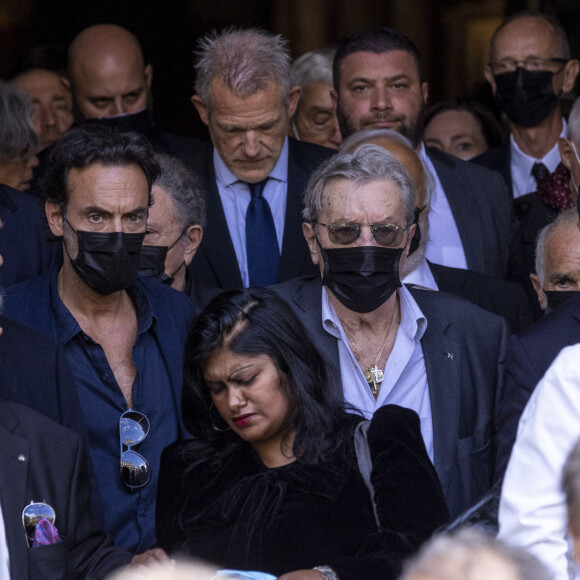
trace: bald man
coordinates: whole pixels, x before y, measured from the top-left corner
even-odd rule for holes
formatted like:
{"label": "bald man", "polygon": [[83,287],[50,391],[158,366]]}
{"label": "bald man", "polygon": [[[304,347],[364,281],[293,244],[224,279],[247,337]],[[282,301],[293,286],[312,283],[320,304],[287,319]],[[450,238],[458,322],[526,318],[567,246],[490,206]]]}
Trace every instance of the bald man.
{"label": "bald man", "polygon": [[388,129],[372,129],[358,132],[347,138],[343,143],[341,150],[351,152],[364,143],[370,143],[378,145],[389,151],[407,170],[415,185],[417,198],[416,218],[417,228],[409,255],[402,269],[402,281],[406,284],[419,288],[443,291],[460,296],[484,309],[504,317],[508,323],[512,333],[521,332],[531,325],[532,317],[528,301],[524,292],[519,285],[473,271],[449,267],[429,262],[425,257],[429,233],[429,214],[431,207],[431,196],[434,186],[434,179],[425,164],[413,149],[410,141],[399,133]]}
{"label": "bald man", "polygon": [[85,29],[76,36],[69,48],[69,85],[73,95],[75,112],[80,122],[99,122],[142,133],[150,140],[156,152],[182,157],[182,151],[190,146],[196,140],[173,135],[159,131],[154,127],[150,108],[151,102],[151,87],[153,76],[153,67],[145,63],[140,44],[136,37],[127,30],[119,26],[110,24],[100,24]]}

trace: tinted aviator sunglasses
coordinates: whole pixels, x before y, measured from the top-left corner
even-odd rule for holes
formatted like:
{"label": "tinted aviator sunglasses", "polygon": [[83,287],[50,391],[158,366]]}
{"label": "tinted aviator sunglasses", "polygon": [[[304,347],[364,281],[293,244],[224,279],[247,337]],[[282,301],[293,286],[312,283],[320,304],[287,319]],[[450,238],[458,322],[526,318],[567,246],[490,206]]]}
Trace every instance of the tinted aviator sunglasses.
{"label": "tinted aviator sunglasses", "polygon": [[369,226],[376,243],[381,246],[386,247],[397,247],[401,245],[408,228],[399,226],[392,224],[370,224],[342,221],[327,224],[320,222],[313,222],[328,229],[329,239],[332,243],[343,245],[349,245],[357,241],[361,234],[363,226]]}
{"label": "tinted aviator sunglasses", "polygon": [[141,443],[148,435],[150,428],[150,423],[146,415],[132,409],[129,409],[121,415],[119,424],[120,442],[120,473],[122,482],[130,489],[137,489],[146,485],[151,480],[151,469],[146,459],[135,450],[133,448]]}

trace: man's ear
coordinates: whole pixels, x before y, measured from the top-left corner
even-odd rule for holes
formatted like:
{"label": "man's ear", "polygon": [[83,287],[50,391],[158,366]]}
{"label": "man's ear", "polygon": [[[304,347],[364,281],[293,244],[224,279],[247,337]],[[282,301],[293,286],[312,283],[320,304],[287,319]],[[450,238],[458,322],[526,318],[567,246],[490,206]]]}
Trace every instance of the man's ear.
{"label": "man's ear", "polygon": [[547,298],[542,286],[538,277],[536,273],[531,273],[530,276],[534,289],[537,295],[540,306],[542,310],[546,310],[547,306]]}
{"label": "man's ear", "polygon": [[186,231],[184,235],[186,239],[186,245],[184,253],[184,260],[186,267],[190,264],[201,242],[203,235],[203,231],[201,225],[191,225]]}
{"label": "man's ear", "polygon": [[147,89],[150,90],[151,88],[153,76],[153,68],[151,64],[149,64],[144,68],[144,73],[146,81]]}
{"label": "man's ear", "polygon": [[288,101],[288,117],[291,118],[293,117],[296,111],[300,98],[302,90],[300,86],[293,86],[290,91]]}
{"label": "man's ear", "polygon": [[487,65],[484,71],[484,73],[486,80],[490,83],[493,95],[495,96],[496,92],[496,86],[495,79],[490,66],[488,65]]}
{"label": "man's ear", "polygon": [[572,91],[574,87],[576,79],[578,75],[580,67],[580,62],[576,59],[570,59],[566,64],[564,68],[564,79],[562,87],[562,91],[565,93]]}
{"label": "man's ear", "polygon": [[319,250],[318,245],[316,240],[316,236],[314,232],[313,227],[310,223],[305,222],[302,224],[303,234],[309,247],[311,257],[312,261],[315,265],[319,265]]}
{"label": "man's ear", "polygon": [[54,236],[59,237],[63,237],[63,213],[62,208],[59,204],[47,201],[45,204],[45,210],[47,218],[48,223],[51,231]]}
{"label": "man's ear", "polygon": [[407,256],[409,255],[411,245],[417,228],[417,224],[412,224],[409,228],[407,236],[407,240],[404,251],[404,255]]}
{"label": "man's ear", "polygon": [[207,106],[201,97],[197,95],[192,95],[191,100],[199,115],[203,123],[207,126],[209,125],[209,117],[208,110]]}
{"label": "man's ear", "polygon": [[429,93],[429,87],[428,82],[423,82],[421,85],[421,89],[423,97],[424,103],[427,104]]}

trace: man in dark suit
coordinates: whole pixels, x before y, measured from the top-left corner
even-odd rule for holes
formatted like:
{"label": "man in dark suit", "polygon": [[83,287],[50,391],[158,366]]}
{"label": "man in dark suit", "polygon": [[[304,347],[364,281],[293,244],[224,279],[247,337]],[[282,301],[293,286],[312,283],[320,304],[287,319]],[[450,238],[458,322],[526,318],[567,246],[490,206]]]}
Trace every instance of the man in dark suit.
{"label": "man in dark suit", "polygon": [[201,143],[192,149],[186,163],[201,178],[206,190],[207,221],[202,242],[190,266],[193,280],[207,285],[226,289],[271,284],[313,271],[301,230],[302,192],[313,168],[333,154],[332,150],[287,138],[288,123],[296,108],[301,89],[291,84],[290,57],[282,39],[258,30],[231,30],[202,39],[196,61],[196,94],[191,98],[203,122],[208,126],[212,143]]}
{"label": "man in dark suit", "polygon": [[424,112],[428,95],[428,85],[423,79],[417,48],[409,38],[389,28],[361,31],[342,42],[337,51],[334,63],[334,81],[338,118],[344,138],[361,129],[380,128],[394,129],[409,138],[418,153],[433,174],[436,184],[430,221],[430,239],[427,249],[427,260],[447,266],[462,268],[506,279],[508,275],[513,279],[524,278],[519,268],[517,247],[511,247],[510,206],[506,187],[498,173],[484,170],[435,150],[426,150],[421,141]]}
{"label": "man in dark suit", "polygon": [[502,391],[502,374],[507,341],[507,328],[504,320],[456,297],[438,292],[409,289],[399,283],[399,272],[404,266],[415,228],[413,223],[415,202],[414,185],[404,167],[383,149],[374,145],[363,145],[351,155],[338,156],[317,170],[305,197],[307,220],[303,227],[313,261],[319,268],[320,276],[289,281],[273,288],[290,304],[312,335],[316,344],[330,364],[342,389],[336,392],[336,397],[358,408],[368,417],[383,404],[397,404],[415,410],[420,417],[423,437],[442,484],[451,516],[455,516],[475,501],[490,488],[496,447],[496,415]]}
{"label": "man in dark suit", "polygon": [[485,75],[500,106],[508,117],[511,134],[510,143],[491,150],[476,158],[475,162],[500,172],[515,199],[536,190],[538,183],[555,170],[559,163],[558,139],[565,136],[565,125],[560,104],[561,95],[572,90],[579,70],[579,62],[572,58],[567,38],[561,24],[552,16],[535,12],[521,12],[505,20],[494,33],[490,41],[489,60]]}

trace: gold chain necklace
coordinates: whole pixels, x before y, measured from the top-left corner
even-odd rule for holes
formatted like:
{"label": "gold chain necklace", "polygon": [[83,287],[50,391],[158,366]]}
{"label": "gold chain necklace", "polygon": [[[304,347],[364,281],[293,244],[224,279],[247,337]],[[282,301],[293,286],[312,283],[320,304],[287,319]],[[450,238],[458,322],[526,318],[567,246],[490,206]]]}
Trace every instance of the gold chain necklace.
{"label": "gold chain necklace", "polygon": [[[385,336],[385,339],[374,363],[364,371],[365,378],[370,387],[373,394],[376,398],[379,392],[381,384],[384,378],[384,373],[378,366],[378,364],[385,348],[394,316],[395,311],[394,310]],[[356,356],[360,362],[361,349],[351,333],[348,329],[345,324],[342,324],[348,339],[352,346]]]}

